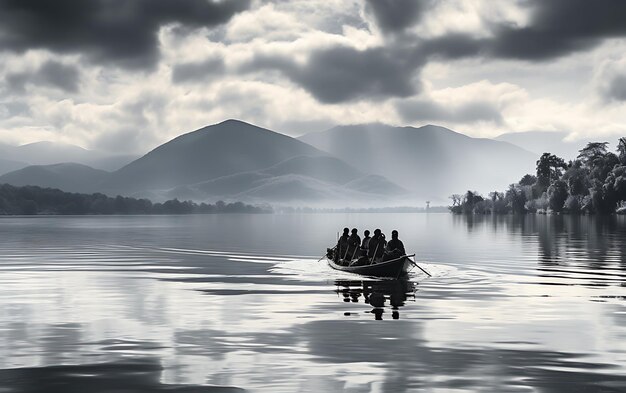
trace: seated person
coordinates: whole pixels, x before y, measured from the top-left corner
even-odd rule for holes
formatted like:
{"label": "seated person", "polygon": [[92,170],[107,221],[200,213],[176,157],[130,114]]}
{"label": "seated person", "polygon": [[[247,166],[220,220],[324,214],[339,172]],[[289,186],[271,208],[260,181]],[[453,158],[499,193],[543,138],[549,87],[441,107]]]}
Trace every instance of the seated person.
{"label": "seated person", "polygon": [[361,249],[359,253],[360,256],[366,256],[368,255],[368,251],[369,243],[371,239],[369,230],[365,230],[364,233],[364,237],[361,244]]}
{"label": "seated person", "polygon": [[335,258],[335,262],[337,262],[342,259],[344,259],[344,256],[347,254],[349,242],[349,228],[345,228],[344,227],[342,236],[339,239],[336,248]]}
{"label": "seated person", "polygon": [[376,229],[372,238],[369,243],[369,249],[368,256],[371,260],[380,258],[383,254],[385,250],[386,243],[385,236],[380,230],[381,229]]}
{"label": "seated person", "polygon": [[347,255],[345,259],[347,260],[351,260],[358,256],[357,253],[361,244],[361,240],[359,235],[358,234],[358,230],[354,227],[351,232],[351,234],[348,240],[348,251]]}
{"label": "seated person", "polygon": [[393,229],[392,234],[392,239],[387,243],[385,253],[385,260],[395,259],[401,256],[406,255],[406,252],[402,241],[398,239],[398,231]]}

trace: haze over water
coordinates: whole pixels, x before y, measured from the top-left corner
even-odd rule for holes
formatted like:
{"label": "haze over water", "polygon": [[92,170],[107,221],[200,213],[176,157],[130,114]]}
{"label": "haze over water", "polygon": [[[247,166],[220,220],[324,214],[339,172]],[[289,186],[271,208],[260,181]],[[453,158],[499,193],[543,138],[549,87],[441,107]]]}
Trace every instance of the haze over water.
{"label": "haze over water", "polygon": [[[0,218],[0,392],[108,392],[124,388],[133,391],[230,391],[222,387],[240,388],[255,392],[334,391],[362,392],[447,391],[617,392],[626,390],[626,219],[622,217],[514,216],[469,218],[442,214],[297,214],[289,215],[229,215]],[[407,248],[433,277],[413,271],[407,281],[373,280],[334,271],[318,260],[344,226],[366,229],[398,230]],[[376,313],[364,300],[364,294],[384,293],[387,302]]]}

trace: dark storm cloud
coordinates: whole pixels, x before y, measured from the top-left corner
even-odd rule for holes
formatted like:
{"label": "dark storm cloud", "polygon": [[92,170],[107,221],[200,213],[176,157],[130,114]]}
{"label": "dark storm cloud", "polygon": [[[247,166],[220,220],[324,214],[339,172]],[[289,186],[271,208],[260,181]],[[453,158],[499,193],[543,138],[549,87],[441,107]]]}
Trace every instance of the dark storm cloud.
{"label": "dark storm cloud", "polygon": [[178,64],[173,67],[172,72],[172,81],[175,83],[180,83],[201,81],[205,81],[214,78],[223,74],[225,70],[224,59],[215,57],[217,58],[210,58],[203,61]]}
{"label": "dark storm cloud", "polygon": [[366,0],[366,11],[372,14],[379,28],[385,32],[399,32],[417,23],[422,14],[431,2],[427,0]]}
{"label": "dark storm cloud", "polygon": [[272,69],[280,71],[292,81],[305,89],[319,101],[332,104],[361,99],[370,99],[375,100],[391,96],[398,97],[406,97],[419,92],[419,84],[414,81],[424,62],[412,49],[407,50],[414,53],[401,53],[400,49],[391,47],[383,47],[359,50],[345,45],[313,51],[305,64],[299,64],[286,57],[270,57],[258,56],[240,70],[248,72],[264,69]]}
{"label": "dark storm cloud", "polygon": [[462,123],[472,123],[482,121],[487,121],[501,124],[503,121],[502,115],[497,107],[491,103],[479,100],[461,105],[456,107],[450,107],[439,104],[435,102],[423,99],[414,99],[397,102],[396,108],[402,119],[409,122],[416,121],[446,121]]}
{"label": "dark storm cloud", "polygon": [[618,0],[553,0],[549,1],[541,0],[529,0],[525,3],[530,6],[530,22],[527,26],[519,28],[508,25],[493,26],[496,37],[490,46],[489,51],[495,56],[499,57],[532,60],[548,59],[591,48],[601,43],[603,39],[626,36],[626,1]]}
{"label": "dark storm cloud", "polygon": [[43,86],[56,88],[66,92],[74,93],[79,90],[80,78],[80,73],[77,67],[52,60],[49,60],[41,65],[37,70],[30,72],[27,71],[10,73],[5,76],[5,82],[9,91],[13,93],[24,93],[27,85],[36,86]]}
{"label": "dark storm cloud", "polygon": [[236,13],[248,9],[251,0],[232,0],[218,1],[196,0],[61,0],[50,1],[30,0],[0,0],[0,49],[18,52],[23,52],[30,49],[46,49],[58,53],[83,54],[93,62],[114,64],[126,68],[147,68],[153,66],[158,59],[158,39],[157,34],[160,27],[171,24],[178,24],[193,28],[206,26],[210,27],[226,22]]}

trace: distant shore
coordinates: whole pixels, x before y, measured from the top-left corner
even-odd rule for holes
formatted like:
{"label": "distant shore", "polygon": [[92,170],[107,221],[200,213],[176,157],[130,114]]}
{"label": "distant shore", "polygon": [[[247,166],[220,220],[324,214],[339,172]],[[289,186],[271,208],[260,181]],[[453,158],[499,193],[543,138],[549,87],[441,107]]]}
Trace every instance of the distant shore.
{"label": "distant shore", "polygon": [[118,196],[112,197],[99,193],[90,194],[70,193],[55,189],[32,186],[15,187],[4,183],[0,188],[0,215],[152,215],[175,214],[209,214],[232,213],[273,213],[273,209],[269,206],[255,206],[239,202],[227,203],[219,200],[215,204],[197,203],[190,201],[169,200],[162,203],[154,203],[147,199],[140,199]]}

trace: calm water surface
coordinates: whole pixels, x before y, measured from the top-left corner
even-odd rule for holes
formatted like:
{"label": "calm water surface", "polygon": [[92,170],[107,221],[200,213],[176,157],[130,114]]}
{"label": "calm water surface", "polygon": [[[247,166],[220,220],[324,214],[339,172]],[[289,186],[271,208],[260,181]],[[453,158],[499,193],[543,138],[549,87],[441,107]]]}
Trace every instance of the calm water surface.
{"label": "calm water surface", "polygon": [[[45,217],[0,219],[0,392],[214,392],[246,390],[254,392],[340,391],[353,392],[456,391],[529,392],[626,392],[626,218],[536,217],[463,218],[444,214],[307,214],[303,215],[217,215],[138,217]],[[400,231],[401,238],[432,277],[413,271],[408,280],[370,280],[334,271],[318,260],[343,226]]]}

